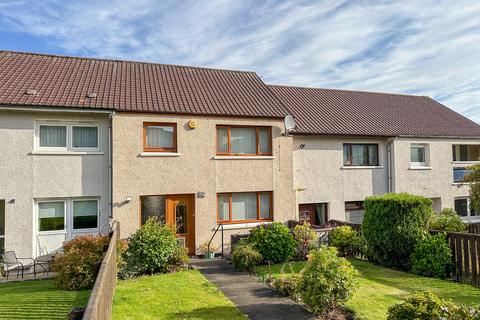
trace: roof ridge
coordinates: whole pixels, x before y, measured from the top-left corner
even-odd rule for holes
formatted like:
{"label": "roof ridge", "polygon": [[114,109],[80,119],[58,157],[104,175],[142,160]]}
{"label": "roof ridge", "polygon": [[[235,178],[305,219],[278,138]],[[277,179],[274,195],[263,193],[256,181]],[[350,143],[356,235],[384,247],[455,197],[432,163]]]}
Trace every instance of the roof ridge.
{"label": "roof ridge", "polygon": [[59,58],[73,59],[84,60],[103,61],[110,62],[121,62],[139,64],[153,65],[168,66],[182,68],[189,68],[205,70],[219,71],[223,71],[241,73],[258,74],[254,71],[240,70],[227,69],[221,68],[205,67],[184,65],[174,64],[170,64],[154,62],[141,61],[137,60],[126,60],[110,58],[81,57],[79,56],[67,55],[47,53],[41,53],[22,51],[4,50],[0,49],[0,53],[8,53],[25,55],[40,56]]}
{"label": "roof ridge", "polygon": [[435,101],[437,101],[428,96],[424,95],[419,95],[400,93],[383,92],[379,91],[371,91],[354,89],[350,89],[328,88],[311,87],[301,86],[287,85],[271,84],[265,84],[269,87],[274,87],[295,88],[299,89],[316,90],[338,91],[345,92],[363,93],[374,94],[380,94],[385,95],[404,96],[408,97],[425,98],[429,98]]}

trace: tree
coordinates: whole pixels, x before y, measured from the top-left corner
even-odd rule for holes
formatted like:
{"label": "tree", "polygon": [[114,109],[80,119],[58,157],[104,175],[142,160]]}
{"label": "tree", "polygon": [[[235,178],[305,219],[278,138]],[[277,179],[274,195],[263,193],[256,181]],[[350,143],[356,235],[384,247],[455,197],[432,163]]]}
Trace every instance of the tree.
{"label": "tree", "polygon": [[470,182],[470,197],[471,205],[474,209],[476,211],[480,212],[480,164],[476,164],[469,167],[467,168],[472,171],[464,177],[464,181],[466,182]]}

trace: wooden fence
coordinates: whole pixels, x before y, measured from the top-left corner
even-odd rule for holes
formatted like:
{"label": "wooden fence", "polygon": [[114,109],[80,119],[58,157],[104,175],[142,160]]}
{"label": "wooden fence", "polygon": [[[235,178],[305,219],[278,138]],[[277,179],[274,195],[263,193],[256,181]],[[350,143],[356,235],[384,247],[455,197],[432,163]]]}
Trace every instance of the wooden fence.
{"label": "wooden fence", "polygon": [[111,318],[111,315],[113,299],[116,287],[117,275],[116,252],[116,245],[120,235],[120,225],[116,220],[112,226],[112,230],[110,234],[110,241],[102,262],[93,288],[83,317],[84,320],[107,320]]}
{"label": "wooden fence", "polygon": [[480,223],[471,223],[473,224],[469,224],[467,229],[469,233],[474,234],[480,234]]}

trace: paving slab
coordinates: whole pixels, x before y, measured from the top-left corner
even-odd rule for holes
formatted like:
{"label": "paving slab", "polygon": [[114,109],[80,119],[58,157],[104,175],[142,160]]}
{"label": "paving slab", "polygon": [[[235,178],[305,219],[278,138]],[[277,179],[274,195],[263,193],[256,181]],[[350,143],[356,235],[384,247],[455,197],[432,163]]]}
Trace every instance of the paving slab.
{"label": "paving slab", "polygon": [[204,259],[193,259],[191,263],[193,267],[201,272],[208,280],[214,284],[244,313],[252,320],[268,320],[272,319],[279,320],[298,320],[315,319],[317,318],[302,306],[287,298],[279,295],[276,291],[247,273],[236,271],[228,260],[216,258],[208,260]]}

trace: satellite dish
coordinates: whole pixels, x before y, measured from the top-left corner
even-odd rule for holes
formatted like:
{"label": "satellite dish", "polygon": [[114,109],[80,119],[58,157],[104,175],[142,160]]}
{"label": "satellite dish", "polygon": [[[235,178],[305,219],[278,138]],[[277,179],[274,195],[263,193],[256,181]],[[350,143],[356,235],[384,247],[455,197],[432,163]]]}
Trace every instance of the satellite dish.
{"label": "satellite dish", "polygon": [[295,129],[296,125],[295,121],[292,115],[286,115],[284,119],[284,123],[287,133]]}

